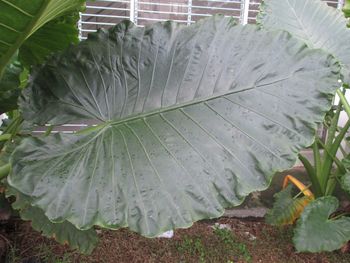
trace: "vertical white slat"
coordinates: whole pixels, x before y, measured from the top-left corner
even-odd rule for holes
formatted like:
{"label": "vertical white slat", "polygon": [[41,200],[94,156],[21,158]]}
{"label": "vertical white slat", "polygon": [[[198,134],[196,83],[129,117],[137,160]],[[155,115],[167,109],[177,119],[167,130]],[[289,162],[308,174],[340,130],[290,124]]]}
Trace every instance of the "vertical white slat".
{"label": "vertical white slat", "polygon": [[244,25],[246,25],[248,22],[249,10],[250,0],[241,0],[241,8],[240,23]]}
{"label": "vertical white slat", "polygon": [[138,21],[138,0],[130,0],[130,21],[131,21],[135,24],[137,25]]}
{"label": "vertical white slat", "polygon": [[134,24],[135,22],[135,0],[130,0],[130,18],[129,16],[130,22],[131,20]]}
{"label": "vertical white slat", "polygon": [[82,20],[82,16],[80,11],[79,13],[79,17],[78,26],[78,37],[80,42],[82,39],[82,22],[81,24]]}
{"label": "vertical white slat", "polygon": [[135,5],[134,8],[134,18],[135,20],[134,22],[137,26],[138,24],[138,8],[139,10],[138,5],[138,0],[132,0],[136,3],[133,4]]}
{"label": "vertical white slat", "polygon": [[344,4],[344,0],[338,0],[337,8],[340,9],[342,8]]}
{"label": "vertical white slat", "polygon": [[188,0],[188,12],[187,21],[187,25],[190,25],[192,20],[192,0]]}

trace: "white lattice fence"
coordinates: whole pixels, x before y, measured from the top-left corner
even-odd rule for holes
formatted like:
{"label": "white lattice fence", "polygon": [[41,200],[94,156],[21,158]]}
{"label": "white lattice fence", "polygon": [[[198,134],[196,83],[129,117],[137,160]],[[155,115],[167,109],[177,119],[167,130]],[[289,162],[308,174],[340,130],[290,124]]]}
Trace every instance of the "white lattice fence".
{"label": "white lattice fence", "polygon": [[[140,26],[157,21],[173,20],[181,23],[190,24],[202,18],[218,13],[235,17],[243,24],[250,23],[255,23],[261,0],[99,0],[101,1],[88,2],[86,11],[82,13],[79,25],[81,39],[86,39],[88,32],[94,32],[101,27],[107,28],[127,18]],[[333,7],[341,8],[344,0],[323,0]]]}

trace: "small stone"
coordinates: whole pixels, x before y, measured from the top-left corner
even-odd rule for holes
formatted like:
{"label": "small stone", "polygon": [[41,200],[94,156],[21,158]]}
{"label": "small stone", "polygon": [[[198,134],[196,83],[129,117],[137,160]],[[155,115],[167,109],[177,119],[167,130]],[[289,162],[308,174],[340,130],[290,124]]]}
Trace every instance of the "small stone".
{"label": "small stone", "polygon": [[168,230],[170,231],[167,231],[157,236],[159,238],[172,238],[174,235],[174,231],[172,230]]}
{"label": "small stone", "polygon": [[257,239],[257,237],[248,232],[244,232],[244,233],[248,238],[249,241],[253,241]]}
{"label": "small stone", "polygon": [[214,229],[226,229],[231,230],[231,229],[230,225],[226,224],[215,223],[213,226],[210,226]]}

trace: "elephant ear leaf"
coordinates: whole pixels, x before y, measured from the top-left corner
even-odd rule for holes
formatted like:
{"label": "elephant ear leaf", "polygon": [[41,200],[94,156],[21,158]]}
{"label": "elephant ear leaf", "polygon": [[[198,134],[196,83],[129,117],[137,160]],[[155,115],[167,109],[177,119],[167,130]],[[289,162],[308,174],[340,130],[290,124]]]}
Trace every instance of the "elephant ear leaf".
{"label": "elephant ear leaf", "polygon": [[344,16],[341,11],[327,5],[324,1],[316,0],[264,0],[256,22],[266,29],[280,29],[285,30],[304,41],[310,48],[320,48],[333,55],[342,63],[342,73],[345,83],[349,84],[350,80],[350,51],[349,47],[350,39],[350,30],[347,26],[347,20]]}
{"label": "elephant ear leaf", "polygon": [[284,225],[293,224],[297,220],[304,209],[304,208],[314,199],[308,196],[305,196],[297,198],[293,198],[292,193],[292,185],[290,185],[278,193],[275,194],[275,201],[273,207],[266,215],[266,222],[272,225]]}
{"label": "elephant ear leaf", "polygon": [[297,223],[295,230],[293,241],[297,250],[300,252],[311,252],[332,251],[341,248],[350,238],[350,218],[345,216],[335,219],[329,218],[332,213],[335,212],[338,207],[338,201],[335,197],[327,196],[315,200],[306,207]]}
{"label": "elephant ear leaf", "polygon": [[101,30],[76,46],[72,46],[63,54],[53,57],[42,67],[36,70],[20,101],[20,105],[24,118],[37,124],[57,124],[88,120],[99,124],[77,134],[55,134],[50,136],[24,139],[11,156],[12,170],[8,178],[9,185],[31,198],[33,205],[39,207],[52,222],[67,220],[80,229],[88,229],[95,225],[113,229],[127,227],[150,238],[170,229],[187,227],[197,220],[222,216],[225,208],[240,204],[250,192],[267,188],[275,172],[287,169],[294,165],[299,150],[311,144],[317,126],[331,106],[331,101],[338,84],[339,66],[333,57],[319,50],[311,50],[302,42],[283,32],[268,32],[253,26],[239,26],[231,18],[213,16],[188,27],[171,22],[158,23],[142,28],[125,21],[108,31]]}

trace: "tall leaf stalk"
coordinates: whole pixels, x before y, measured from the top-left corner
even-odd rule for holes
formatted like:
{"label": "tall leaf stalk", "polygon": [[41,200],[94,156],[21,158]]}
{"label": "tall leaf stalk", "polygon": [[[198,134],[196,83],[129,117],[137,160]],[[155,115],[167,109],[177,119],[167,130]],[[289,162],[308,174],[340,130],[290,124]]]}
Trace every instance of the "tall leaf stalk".
{"label": "tall leaf stalk", "polygon": [[[306,170],[312,185],[312,189],[316,197],[333,195],[336,183],[341,175],[345,173],[345,167],[336,155],[341,150],[343,154],[344,152],[341,145],[350,126],[350,118],[345,124],[343,128],[338,126],[341,111],[343,110],[350,116],[350,107],[345,96],[345,89],[338,89],[337,91],[340,101],[335,107],[335,113],[333,108],[327,115],[333,115],[328,125],[326,120],[325,125],[327,129],[327,136],[324,143],[317,135],[313,145],[312,146],[314,161],[313,166],[305,156],[299,154],[299,158]],[[334,164],[337,168],[333,169]]]}

